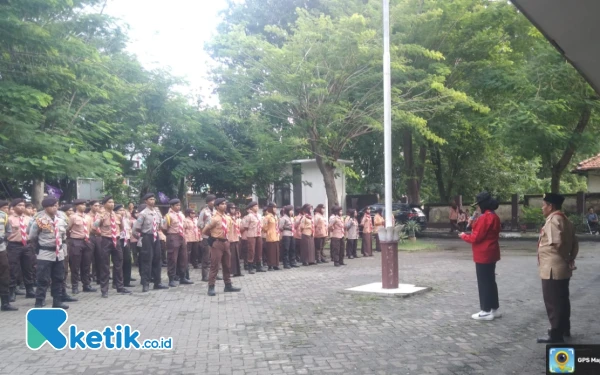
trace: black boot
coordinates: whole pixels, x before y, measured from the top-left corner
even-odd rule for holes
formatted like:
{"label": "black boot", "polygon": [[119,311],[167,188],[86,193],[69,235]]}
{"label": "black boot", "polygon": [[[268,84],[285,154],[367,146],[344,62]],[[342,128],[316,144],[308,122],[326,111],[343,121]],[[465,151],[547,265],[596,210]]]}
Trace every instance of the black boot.
{"label": "black boot", "polygon": [[54,297],[53,299],[53,303],[52,307],[55,308],[65,309],[65,310],[69,308],[69,306],[64,304],[61,298],[59,297]]}
{"label": "black boot", "polygon": [[133,293],[129,290],[125,288],[116,289],[118,290],[116,291],[120,294],[129,294]]}
{"label": "black boot", "polygon": [[226,284],[225,289],[224,287],[224,292],[240,292],[241,290],[241,288],[236,288],[231,285],[233,284]]}
{"label": "black boot", "polygon": [[77,299],[72,297],[69,295],[64,291],[63,290],[62,297],[62,301],[65,302],[75,302],[79,301]]}
{"label": "black boot", "polygon": [[268,271],[264,269],[260,263],[259,263],[257,264],[256,265],[256,272],[266,272]]}
{"label": "black boot", "polygon": [[19,309],[15,307],[10,305],[9,298],[8,294],[0,297],[1,299],[1,311],[16,311]]}
{"label": "black boot", "polygon": [[216,296],[215,288],[214,284],[213,286],[209,286],[208,289],[208,296]]}
{"label": "black boot", "polygon": [[168,286],[161,284],[155,284],[154,287],[155,290],[169,289],[169,286]]}
{"label": "black boot", "polygon": [[255,274],[255,271],[253,265],[248,265],[248,273],[251,274]]}
{"label": "black boot", "polygon": [[80,293],[78,286],[74,286],[73,288],[72,286],[72,294],[76,295]]}
{"label": "black boot", "polygon": [[16,289],[15,287],[11,287],[10,289],[9,287],[9,302],[15,302],[16,300]]}
{"label": "black boot", "polygon": [[33,307],[38,308],[43,308],[41,307],[45,306],[45,302],[44,299],[36,298],[35,306]]}
{"label": "black boot", "polygon": [[189,285],[194,284],[194,282],[190,280],[188,279],[190,278],[183,278],[180,282],[181,285]]}
{"label": "black boot", "polygon": [[83,287],[83,292],[86,293],[97,292],[97,289],[92,287],[89,285]]}
{"label": "black boot", "polygon": [[147,284],[143,285],[143,287],[142,292],[144,293],[149,292],[149,286],[150,285]]}
{"label": "black boot", "polygon": [[35,298],[35,293],[34,289],[32,285],[28,286],[26,286],[26,293],[25,298],[26,298],[30,299]]}
{"label": "black boot", "polygon": [[20,296],[26,295],[26,293],[22,292],[22,288],[23,289],[25,288],[17,287],[15,289],[15,295]]}
{"label": "black boot", "polygon": [[172,288],[174,288],[178,286],[177,282],[172,278],[169,278],[169,282],[168,286]]}

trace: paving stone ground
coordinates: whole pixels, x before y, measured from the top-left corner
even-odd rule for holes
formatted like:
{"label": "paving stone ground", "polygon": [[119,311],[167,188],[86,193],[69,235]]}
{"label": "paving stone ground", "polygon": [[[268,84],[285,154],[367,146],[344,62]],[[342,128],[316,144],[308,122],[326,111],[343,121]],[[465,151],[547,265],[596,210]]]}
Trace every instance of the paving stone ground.
{"label": "paving stone ground", "polygon": [[[0,374],[221,374],[225,375],[284,374],[545,374],[545,346],[535,343],[535,338],[544,333],[548,326],[536,266],[535,243],[510,241],[502,244],[502,258],[497,267],[501,308],[505,317],[492,322],[472,321],[469,316],[479,310],[475,272],[469,247],[460,241],[439,240],[439,251],[400,253],[400,282],[433,287],[431,292],[406,299],[342,294],[340,290],[380,280],[380,256],[350,260],[348,266],[336,268],[329,264],[235,278],[234,283],[244,289],[239,294],[222,294],[223,282],[217,284],[218,297],[206,297],[206,283],[143,294],[139,285],[130,296],[111,294],[108,299],[101,299],[99,294],[79,294],[81,301],[71,304],[67,325],[76,323],[79,329],[100,329],[118,324],[129,324],[141,332],[142,339],[173,336],[175,349],[168,351],[53,350],[47,345],[35,352],[25,346],[25,314],[34,302],[20,297],[16,303],[20,310],[15,313],[0,313]],[[600,324],[597,312],[600,305],[600,244],[582,243],[576,274],[571,283],[572,307],[572,343],[600,343]],[[193,270],[193,279],[199,280],[199,271]]]}

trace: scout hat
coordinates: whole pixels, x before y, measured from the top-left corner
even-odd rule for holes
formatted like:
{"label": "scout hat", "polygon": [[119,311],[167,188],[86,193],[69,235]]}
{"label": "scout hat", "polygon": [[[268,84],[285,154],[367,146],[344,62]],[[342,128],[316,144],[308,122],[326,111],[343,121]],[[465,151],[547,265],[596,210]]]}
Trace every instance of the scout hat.
{"label": "scout hat", "polygon": [[102,204],[106,204],[109,200],[113,199],[113,197],[109,195],[107,196],[105,196],[102,200]]}
{"label": "scout hat", "polygon": [[21,203],[24,203],[25,201],[25,200],[21,198],[16,198],[18,199],[13,199],[11,202],[10,207],[14,207]]}
{"label": "scout hat", "polygon": [[[215,206],[217,206],[227,201],[225,198],[219,198],[215,200]],[[207,202],[208,204],[208,201]]]}
{"label": "scout hat", "polygon": [[45,208],[53,206],[57,203],[58,203],[58,199],[50,197],[43,199],[42,202],[42,207]]}
{"label": "scout hat", "polygon": [[254,201],[250,202],[247,206],[247,209],[249,209],[253,207],[258,205],[258,202]]}
{"label": "scout hat", "polygon": [[142,197],[143,202],[144,201],[147,201],[148,199],[156,197],[154,193],[148,193],[146,194]]}
{"label": "scout hat", "polygon": [[483,191],[476,195],[476,202],[470,206],[474,207],[488,200],[492,199],[491,195],[486,191]]}
{"label": "scout hat", "polygon": [[[216,196],[214,195],[209,195],[205,198],[205,202],[208,203],[209,203],[216,200]],[[217,203],[214,204],[217,205]]]}
{"label": "scout hat", "polygon": [[174,205],[181,203],[179,199],[172,199],[169,201],[169,205],[173,206]]}
{"label": "scout hat", "polygon": [[72,202],[72,204],[73,206],[84,205],[86,204],[86,201],[82,199],[77,199]]}

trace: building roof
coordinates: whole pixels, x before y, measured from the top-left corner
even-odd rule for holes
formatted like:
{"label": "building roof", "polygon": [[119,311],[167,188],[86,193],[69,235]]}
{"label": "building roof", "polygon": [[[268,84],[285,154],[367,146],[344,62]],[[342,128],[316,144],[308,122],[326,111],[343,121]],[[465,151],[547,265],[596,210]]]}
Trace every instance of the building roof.
{"label": "building roof", "polygon": [[600,44],[597,40],[600,36],[600,22],[598,22],[598,14],[600,14],[600,0],[579,0],[575,1],[555,0],[511,0],[524,15],[535,25],[554,46],[582,75],[599,94],[600,92]]}
{"label": "building roof", "polygon": [[[291,164],[299,164],[316,163],[316,159],[300,159],[298,160],[294,160],[289,163]],[[341,164],[353,164],[353,161],[349,160],[339,159],[336,161]]]}
{"label": "building roof", "polygon": [[578,163],[577,167],[572,171],[572,173],[576,173],[589,171],[596,170],[600,170],[600,154],[599,154],[595,156]]}

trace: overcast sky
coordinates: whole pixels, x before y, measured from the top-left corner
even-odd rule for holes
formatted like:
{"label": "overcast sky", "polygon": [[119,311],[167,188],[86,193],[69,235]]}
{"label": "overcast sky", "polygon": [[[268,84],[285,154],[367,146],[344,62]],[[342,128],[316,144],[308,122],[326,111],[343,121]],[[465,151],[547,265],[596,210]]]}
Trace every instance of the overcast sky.
{"label": "overcast sky", "polygon": [[108,0],[108,4],[104,12],[120,19],[130,25],[130,41],[129,50],[137,55],[144,66],[149,69],[160,67],[165,68],[169,67],[174,75],[186,78],[190,83],[190,93],[198,93],[202,88],[202,95],[207,96],[210,90],[207,75],[210,58],[204,51],[204,45],[214,34],[219,21],[218,12],[226,7],[226,0]]}

